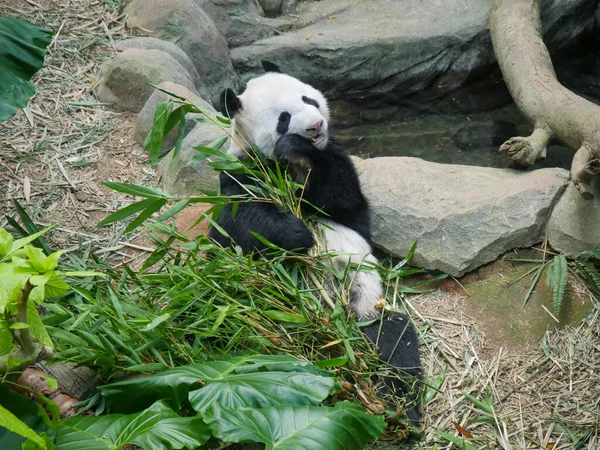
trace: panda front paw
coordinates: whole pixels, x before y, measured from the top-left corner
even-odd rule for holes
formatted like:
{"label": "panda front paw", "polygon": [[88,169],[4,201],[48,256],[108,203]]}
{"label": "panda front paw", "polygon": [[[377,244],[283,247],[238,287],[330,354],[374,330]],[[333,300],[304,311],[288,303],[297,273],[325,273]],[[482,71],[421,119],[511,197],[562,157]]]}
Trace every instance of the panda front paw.
{"label": "panda front paw", "polygon": [[275,145],[275,149],[274,153],[276,158],[280,160],[286,160],[295,163],[299,163],[298,158],[304,159],[309,157],[311,153],[315,151],[315,148],[309,139],[297,134],[283,134],[278,140]]}
{"label": "panda front paw", "polygon": [[290,250],[296,250],[302,253],[307,253],[314,243],[313,235],[301,219],[289,213],[284,228],[285,233],[282,237],[281,247]]}

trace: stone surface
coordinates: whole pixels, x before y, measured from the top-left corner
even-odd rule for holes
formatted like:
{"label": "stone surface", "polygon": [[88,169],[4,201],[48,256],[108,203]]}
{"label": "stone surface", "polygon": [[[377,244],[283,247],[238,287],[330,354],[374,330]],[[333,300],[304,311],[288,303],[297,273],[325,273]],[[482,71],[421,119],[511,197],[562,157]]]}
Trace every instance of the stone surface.
{"label": "stone surface", "polygon": [[416,266],[439,270],[455,276],[459,276],[495,259],[510,249],[530,246],[542,240],[551,206],[564,189],[568,179],[568,172],[562,169],[543,169],[531,172],[518,172],[513,170],[431,163],[416,158],[388,157],[365,160],[356,162],[362,186],[372,209],[373,242],[376,246],[396,256],[405,257],[414,242],[418,240],[417,250],[412,261]]}
{"label": "stone surface", "polygon": [[600,177],[596,177],[593,183],[595,198],[591,200],[584,200],[574,186],[570,184],[554,209],[551,216],[548,228],[548,237],[550,245],[556,250],[572,255],[576,255],[582,251],[592,248],[596,243],[600,242]]}
{"label": "stone surface", "polygon": [[191,77],[193,82],[197,83],[199,79],[198,73],[192,61],[187,54],[176,45],[170,42],[155,38],[149,37],[141,37],[139,38],[132,38],[119,41],[115,44],[115,49],[123,51],[130,48],[134,48],[148,50],[159,50],[168,54],[176,60],[179,64],[185,68]]}
{"label": "stone surface", "polygon": [[[246,80],[262,72],[260,63],[264,60],[278,65],[285,72],[295,76],[334,96],[351,92],[386,92],[398,89],[407,92],[427,88],[451,90],[475,78],[485,76],[495,65],[488,27],[489,0],[448,0],[435,5],[421,0],[374,0],[363,2],[352,0],[324,0],[319,2],[301,3],[298,7],[298,16],[294,30],[231,51],[235,67]],[[582,31],[593,26],[593,14],[596,4],[595,0],[547,0],[543,2],[545,38],[552,50],[567,46],[580,36]]]}
{"label": "stone surface", "polygon": [[184,68],[172,57],[166,53],[159,50],[148,50],[131,48],[124,51],[111,60],[105,62],[100,69],[100,83],[97,90],[97,94],[100,101],[111,104],[114,109],[137,112],[141,110],[145,103],[155,90],[149,83],[157,85],[165,81],[172,81],[193,90],[193,82],[191,77]]}
{"label": "stone surface", "polygon": [[[534,266],[520,262],[512,262],[503,257],[496,261],[477,270],[461,279],[460,282],[467,294],[463,306],[467,315],[475,319],[478,326],[485,333],[486,345],[497,348],[501,347],[518,350],[539,348],[539,343],[548,330],[561,329],[567,326],[577,327],[585,317],[594,310],[594,305],[589,296],[579,294],[572,286],[568,285],[556,322],[547,311],[554,313],[552,288],[545,282],[546,274],[543,274],[525,305],[524,300],[531,285],[531,276],[515,282]],[[540,259],[539,252],[526,249],[515,253],[511,252],[507,258],[523,258]]]}
{"label": "stone surface", "polygon": [[[142,146],[145,140],[152,127],[157,104],[172,97],[160,91],[155,90],[150,97],[138,115],[136,121],[136,125],[134,129],[134,139]],[[214,109],[194,91],[189,89],[184,86],[170,82],[164,82],[159,85],[159,87],[187,99],[198,107],[209,111],[214,112]],[[163,151],[168,150],[173,147],[177,139],[178,131],[176,127],[164,137],[162,147]],[[186,136],[194,127],[198,123],[193,119],[202,117],[202,114],[188,114],[186,117],[186,123],[184,132]]]}
{"label": "stone surface", "polygon": [[282,5],[282,0],[259,0],[260,5],[261,5],[264,12],[268,17],[274,17],[280,14]]}
{"label": "stone surface", "polygon": [[276,3],[280,4],[277,14],[271,9],[267,12],[258,0],[195,0],[210,18],[211,17],[232,48],[250,44],[259,39],[279,34],[292,28],[295,18],[289,16],[275,17],[278,13],[289,12],[295,2],[288,0],[268,0],[264,3],[273,3],[267,8],[272,8]]}
{"label": "stone surface", "polygon": [[198,92],[209,100],[213,105],[217,104],[219,92],[235,84],[236,76],[232,68],[227,41],[213,21],[194,0],[133,0],[124,10],[127,15],[127,26],[148,31],[151,36],[175,43],[190,57],[200,76],[200,81],[196,85]]}
{"label": "stone surface", "polygon": [[[200,190],[216,190],[218,183],[218,174],[203,162],[188,164],[191,159],[199,153],[192,147],[199,146],[204,146],[226,135],[226,131],[215,125],[198,123],[183,141],[180,153],[175,161],[173,161],[173,151],[159,162],[160,185],[163,189],[173,195],[184,195],[189,196],[201,194]],[[223,149],[228,149],[228,143],[224,143]]]}

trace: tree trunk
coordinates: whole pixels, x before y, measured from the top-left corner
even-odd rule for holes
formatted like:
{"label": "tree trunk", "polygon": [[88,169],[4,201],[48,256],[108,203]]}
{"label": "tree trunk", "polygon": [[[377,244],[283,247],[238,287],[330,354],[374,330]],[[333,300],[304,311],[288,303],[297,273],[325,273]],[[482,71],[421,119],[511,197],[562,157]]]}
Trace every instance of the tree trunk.
{"label": "tree trunk", "polygon": [[492,0],[490,19],[490,31],[495,54],[508,88],[520,111],[534,126],[534,132],[528,137],[512,137],[500,147],[500,152],[507,152],[514,166],[527,167],[546,157],[546,149],[551,142],[556,141],[576,151],[571,168],[571,179],[584,198],[589,199],[593,198],[590,182],[600,171],[600,107],[568,90],[558,82],[548,51],[542,40],[539,0]]}

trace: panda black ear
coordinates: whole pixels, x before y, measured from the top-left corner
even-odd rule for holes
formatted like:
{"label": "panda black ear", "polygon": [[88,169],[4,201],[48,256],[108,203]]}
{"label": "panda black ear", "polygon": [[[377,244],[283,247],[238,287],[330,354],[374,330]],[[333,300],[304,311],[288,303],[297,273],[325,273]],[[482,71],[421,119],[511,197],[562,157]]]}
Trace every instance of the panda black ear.
{"label": "panda black ear", "polygon": [[282,72],[279,67],[275,64],[267,61],[261,61],[262,66],[265,72],[269,72],[282,73]]}
{"label": "panda black ear", "polygon": [[238,111],[242,109],[242,103],[241,101],[233,89],[227,89],[222,92],[220,98],[221,102],[220,107],[220,113],[226,117],[233,118]]}

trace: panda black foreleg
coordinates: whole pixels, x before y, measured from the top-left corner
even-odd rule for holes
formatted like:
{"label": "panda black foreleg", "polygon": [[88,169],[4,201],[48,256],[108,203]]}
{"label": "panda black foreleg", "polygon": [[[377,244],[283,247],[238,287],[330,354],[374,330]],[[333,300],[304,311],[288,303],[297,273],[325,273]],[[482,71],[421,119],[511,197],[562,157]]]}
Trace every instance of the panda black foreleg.
{"label": "panda black foreleg", "polygon": [[408,402],[406,409],[407,416],[415,425],[419,424],[421,417],[420,409],[421,403],[421,392],[423,388],[421,363],[418,344],[418,337],[414,326],[406,315],[394,312],[370,325],[361,329],[372,342],[378,344],[378,350],[380,359],[387,362],[394,367],[394,375],[382,378],[379,374],[374,377],[378,381],[382,381],[384,392],[389,395],[405,397]]}
{"label": "panda black foreleg", "polygon": [[286,162],[301,166],[307,169],[312,167],[311,156],[312,154],[319,151],[312,144],[310,140],[297,134],[284,134],[276,142],[274,150],[274,155],[277,160],[281,162]]}
{"label": "panda black foreleg", "polygon": [[234,216],[232,212],[232,206],[228,205],[224,207],[216,221],[229,235],[231,239],[224,236],[213,226],[208,235],[224,246],[232,245],[232,241],[241,247],[244,253],[249,253],[253,251],[263,251],[268,250],[268,246],[255,237],[251,232],[258,234],[274,244],[285,250],[295,250],[301,253],[306,253],[313,244],[313,236],[302,220],[293,215],[282,212],[276,205],[261,203],[240,203]]}

